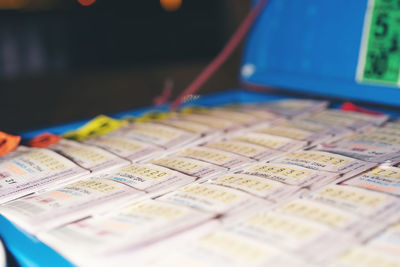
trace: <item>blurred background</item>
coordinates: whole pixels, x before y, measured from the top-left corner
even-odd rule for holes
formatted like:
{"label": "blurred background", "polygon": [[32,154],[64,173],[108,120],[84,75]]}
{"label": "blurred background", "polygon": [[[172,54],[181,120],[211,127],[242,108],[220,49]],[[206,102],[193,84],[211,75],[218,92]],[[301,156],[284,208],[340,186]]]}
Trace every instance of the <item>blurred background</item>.
{"label": "blurred background", "polygon": [[[204,0],[200,1],[184,0],[149,0],[141,1],[111,0],[0,0],[0,72],[1,108],[0,130],[15,134],[19,132],[87,118],[103,113],[112,113],[152,105],[153,98],[161,92],[165,80],[170,77],[174,82],[174,96],[188,84],[219,51],[248,12],[250,0]],[[212,92],[236,86],[242,46],[233,56],[202,89],[202,93]]]}

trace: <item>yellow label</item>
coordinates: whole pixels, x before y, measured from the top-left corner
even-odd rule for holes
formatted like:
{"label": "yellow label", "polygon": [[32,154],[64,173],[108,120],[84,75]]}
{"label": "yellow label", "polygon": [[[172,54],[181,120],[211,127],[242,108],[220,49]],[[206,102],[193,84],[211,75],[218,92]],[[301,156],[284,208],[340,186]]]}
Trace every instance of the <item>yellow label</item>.
{"label": "yellow label", "polygon": [[52,171],[59,171],[64,169],[68,167],[63,163],[57,159],[48,154],[43,151],[39,150],[34,150],[34,151],[24,154],[24,156],[33,160],[44,166]]}
{"label": "yellow label", "polygon": [[179,153],[182,156],[193,157],[200,158],[206,161],[209,160],[220,163],[225,162],[230,159],[231,159],[231,157],[221,153],[219,153],[215,151],[210,151],[199,148],[189,148]]}
{"label": "yellow label", "polygon": [[203,165],[198,164],[188,160],[172,158],[163,158],[155,160],[152,163],[164,166],[169,168],[190,172],[196,171],[203,167]]}
{"label": "yellow label", "polygon": [[117,188],[107,183],[101,181],[95,180],[82,180],[78,181],[67,186],[69,187],[73,186],[80,187],[88,188],[102,193],[106,193],[114,190],[117,189]]}
{"label": "yellow label", "polygon": [[270,254],[264,248],[237,236],[222,233],[214,232],[216,233],[211,233],[204,236],[199,239],[200,243],[207,247],[210,247],[222,252],[233,256],[238,257],[251,262],[254,261],[258,261],[264,258]]}
{"label": "yellow label", "polygon": [[63,135],[65,138],[77,140],[83,140],[95,136],[104,135],[108,133],[117,129],[126,124],[126,121],[122,121],[111,118],[104,115],[99,115],[78,129],[74,131],[70,131]]}
{"label": "yellow label", "polygon": [[209,108],[198,106],[187,106],[189,107],[185,107],[180,110],[181,113],[183,114],[200,113],[204,113],[208,111],[209,109]]}
{"label": "yellow label", "polygon": [[137,212],[150,215],[153,215],[166,218],[169,219],[175,218],[183,214],[183,210],[178,208],[170,207],[162,205],[152,202],[150,203],[146,202],[142,202],[130,206],[125,208],[125,209],[128,213],[131,212]]}
{"label": "yellow label", "polygon": [[241,196],[225,190],[198,185],[193,185],[182,188],[178,191],[182,192],[200,196],[210,199],[211,199],[228,204],[233,202],[240,198]]}
{"label": "yellow label", "polygon": [[317,229],[308,225],[302,224],[297,220],[290,221],[287,217],[282,216],[278,216],[274,214],[267,213],[267,214],[258,215],[253,217],[249,221],[249,223],[271,229],[271,230],[280,232],[299,238],[306,238],[314,234],[317,230]]}
{"label": "yellow label", "polygon": [[278,139],[270,136],[254,135],[246,135],[244,136],[236,137],[235,140],[242,141],[259,145],[269,148],[273,149],[277,149],[281,147],[283,145],[287,143],[287,141],[281,140]]}
{"label": "yellow label", "polygon": [[142,176],[154,179],[160,179],[170,175],[170,173],[165,171],[158,170],[156,169],[143,166],[135,165],[131,165],[122,169],[121,168],[121,172],[125,172],[140,176]]}
{"label": "yellow label", "polygon": [[259,172],[269,174],[274,174],[292,178],[299,179],[303,179],[307,177],[310,173],[309,171],[305,170],[298,170],[287,167],[266,165],[260,164],[262,165],[257,165],[249,170],[252,171]]}
{"label": "yellow label", "polygon": [[276,188],[276,185],[268,182],[267,180],[262,181],[264,180],[255,179],[257,178],[252,179],[249,177],[242,177],[238,175],[230,175],[222,177],[221,177],[216,180],[216,182],[244,187],[261,192],[267,191],[273,189],[271,188]]}
{"label": "yellow label", "polygon": [[323,152],[319,153],[315,153],[310,151],[303,151],[301,152],[293,152],[289,154],[286,156],[287,158],[300,159],[312,160],[313,161],[327,164],[331,165],[340,166],[345,164],[349,162],[349,160],[336,156],[332,154],[328,154]]}
{"label": "yellow label", "polygon": [[244,143],[231,142],[227,141],[223,141],[221,142],[215,142],[205,145],[208,147],[227,151],[240,154],[247,155],[253,155],[256,153],[261,151],[262,150],[256,148],[256,147],[248,145]]}
{"label": "yellow label", "polygon": [[393,179],[400,179],[400,169],[396,170],[393,168],[376,168],[368,172],[367,173],[367,174],[376,175],[376,176],[385,177]]}
{"label": "yellow label", "polygon": [[338,227],[349,221],[349,217],[342,214],[334,211],[328,208],[325,209],[319,206],[299,201],[293,201],[279,207],[278,209],[290,213],[294,214],[320,222],[331,226]]}
{"label": "yellow label", "polygon": [[64,149],[63,152],[72,156],[73,157],[79,157],[89,161],[95,163],[107,160],[109,158],[108,157],[92,149],[84,147],[69,147],[71,148]]}
{"label": "yellow label", "polygon": [[378,196],[374,194],[370,194],[366,192],[361,192],[357,190],[353,190],[345,188],[344,186],[339,186],[341,187],[328,187],[322,190],[317,194],[321,195],[336,198],[351,202],[358,204],[374,207],[378,206],[380,204],[385,201],[384,197]]}

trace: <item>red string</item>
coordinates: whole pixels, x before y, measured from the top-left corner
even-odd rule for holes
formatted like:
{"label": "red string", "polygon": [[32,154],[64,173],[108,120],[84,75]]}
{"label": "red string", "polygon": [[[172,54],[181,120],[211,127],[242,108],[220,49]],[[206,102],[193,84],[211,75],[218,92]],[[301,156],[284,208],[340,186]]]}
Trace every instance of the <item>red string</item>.
{"label": "red string", "polygon": [[172,94],[173,86],[173,81],[172,79],[168,79],[164,82],[164,86],[161,95],[158,96],[153,99],[153,104],[156,106],[160,106],[165,104],[170,98]]}
{"label": "red string", "polygon": [[235,50],[239,44],[244,38],[247,33],[267,2],[269,0],[260,0],[257,5],[252,8],[239,27],[222,50],[205,68],[187,88],[177,97],[171,105],[171,109],[176,110],[186,98],[189,95],[195,94],[201,87],[221,66],[230,56]]}

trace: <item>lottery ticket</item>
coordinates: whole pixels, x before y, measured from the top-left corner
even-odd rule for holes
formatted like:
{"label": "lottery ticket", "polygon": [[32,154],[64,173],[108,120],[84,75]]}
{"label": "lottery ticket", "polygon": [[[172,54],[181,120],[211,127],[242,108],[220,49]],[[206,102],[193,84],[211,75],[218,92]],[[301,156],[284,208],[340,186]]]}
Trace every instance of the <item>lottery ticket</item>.
{"label": "lottery ticket", "polygon": [[330,231],[329,227],[312,221],[289,215],[273,211],[268,211],[255,214],[244,220],[232,226],[227,227],[227,231],[253,239],[258,241],[276,246],[283,250],[293,252],[327,235]]}
{"label": "lottery ticket", "polygon": [[376,250],[373,248],[362,246],[355,246],[340,254],[337,258],[331,262],[327,263],[332,266],[345,267],[354,267],[352,266],[361,267],[371,267],[380,266],[391,267],[400,266],[400,257],[397,255],[386,253],[382,251]]}
{"label": "lottery ticket", "polygon": [[225,171],[227,169],[213,164],[197,160],[182,157],[174,156],[168,156],[162,158],[156,159],[150,162],[150,163],[168,168],[194,177],[205,179],[209,177]]}
{"label": "lottery ticket", "polygon": [[262,104],[250,104],[246,105],[242,105],[231,107],[226,107],[226,109],[233,109],[234,111],[243,113],[251,115],[255,117],[256,117],[264,122],[270,122],[271,124],[285,121],[286,119],[276,114],[271,112],[264,108]]}
{"label": "lottery ticket", "polygon": [[313,145],[332,139],[330,135],[316,133],[314,132],[285,125],[276,125],[274,126],[262,127],[258,127],[253,131],[257,132],[272,135],[290,138],[295,140],[304,141],[308,143],[306,144]]}
{"label": "lottery ticket", "polygon": [[392,254],[399,255],[400,255],[400,223],[398,223],[388,228],[383,232],[378,235],[372,239],[367,243],[368,247],[370,247],[380,251],[384,251]]}
{"label": "lottery ticket", "polygon": [[32,233],[49,229],[70,222],[90,216],[99,212],[106,211],[124,203],[129,200],[138,198],[144,193],[133,188],[118,182],[107,179],[98,179],[94,178],[92,179],[79,180],[75,182],[51,191],[25,197],[8,203],[0,207],[0,213],[23,228]]}
{"label": "lottery ticket", "polygon": [[80,166],[93,172],[98,172],[107,171],[112,169],[121,167],[129,164],[129,161],[121,158],[101,148],[96,147],[91,145],[87,145],[73,141],[64,139],[60,139],[59,142],[48,147],[48,148],[53,150],[72,160],[74,162]]}
{"label": "lottery ticket", "polygon": [[176,190],[157,199],[158,200],[185,206],[215,214],[236,215],[240,212],[252,210],[259,208],[261,203],[265,203],[254,197],[241,191],[221,186],[208,183],[194,183],[196,184],[191,184]]}
{"label": "lottery ticket", "polygon": [[20,144],[17,148],[10,152],[5,155],[4,155],[0,157],[0,163],[7,160],[15,157],[29,151],[31,148],[21,145]]}
{"label": "lottery ticket", "polygon": [[400,121],[398,120],[396,121],[390,121],[385,124],[384,125],[385,128],[389,128],[394,130],[398,129],[396,130],[400,130]]}
{"label": "lottery ticket", "polygon": [[295,140],[289,138],[277,136],[262,133],[250,132],[245,133],[240,133],[233,137],[232,140],[245,142],[262,146],[271,149],[277,150],[285,152],[294,151],[306,146],[307,142]]}
{"label": "lottery ticket", "polygon": [[215,129],[222,131],[232,131],[237,129],[240,128],[240,124],[237,123],[230,120],[225,119],[221,118],[218,118],[204,114],[183,114],[178,117],[178,119],[185,121],[200,123],[212,128]]}
{"label": "lottery ticket", "polygon": [[288,99],[286,100],[274,101],[263,105],[266,109],[281,116],[293,119],[293,118],[297,118],[312,114],[323,110],[327,107],[328,103],[327,101],[308,100],[296,99]]}
{"label": "lottery ticket", "polygon": [[145,123],[135,123],[123,128],[120,130],[113,133],[113,134],[130,138],[162,147],[166,149],[170,149],[175,147],[182,146],[199,139],[199,135],[194,134],[175,128],[160,124],[147,122]]}
{"label": "lottery ticket", "polygon": [[253,195],[275,202],[283,201],[290,197],[294,195],[299,191],[299,187],[290,186],[276,181],[263,178],[257,176],[242,174],[225,174],[218,177],[209,181],[209,183],[225,186],[246,192]]}
{"label": "lottery ticket", "polygon": [[354,130],[359,131],[365,131],[371,129],[373,125],[380,125],[388,119],[388,115],[370,115],[362,113],[337,110],[330,109],[321,112],[312,116],[306,119],[309,120],[330,125],[342,127],[347,127]]}
{"label": "lottery ticket", "polygon": [[306,261],[309,267],[312,262],[317,262],[341,251],[346,248],[347,244],[351,244],[349,237],[342,233],[333,231],[330,227],[314,221],[276,211],[264,211],[250,216],[237,224],[227,227],[228,231],[265,244],[271,244],[288,253],[292,256],[295,256]]}
{"label": "lottery ticket", "polygon": [[387,225],[399,219],[399,202],[397,198],[388,194],[375,192],[373,191],[360,188],[342,185],[329,185],[309,194],[305,198],[323,203],[345,210],[352,212],[358,215],[376,222],[380,222],[381,225]]}
{"label": "lottery ticket", "polygon": [[399,136],[400,134],[400,129],[395,128],[388,126],[386,126],[378,128],[373,129],[370,133],[375,134],[381,134],[386,135]]}
{"label": "lottery ticket", "polygon": [[88,139],[85,140],[85,143],[96,146],[100,147],[118,156],[126,159],[132,162],[135,162],[146,159],[159,153],[161,150],[160,148],[150,144],[142,142],[132,139],[119,136],[107,135]]}
{"label": "lottery ticket", "polygon": [[262,146],[240,141],[230,140],[223,140],[219,141],[211,141],[203,145],[206,147],[208,147],[237,154],[241,156],[253,159],[259,161],[265,161],[273,159],[284,153],[284,152],[267,148]]}
{"label": "lottery ticket", "polygon": [[293,165],[296,165],[315,170],[338,173],[343,175],[343,179],[356,175],[374,167],[376,164],[374,163],[366,162],[348,157],[336,154],[321,151],[311,150],[303,150],[289,153],[277,159],[273,160],[273,162]]}
{"label": "lottery ticket", "polygon": [[384,192],[399,196],[400,196],[400,168],[393,167],[387,166],[380,166],[369,171],[365,173],[359,175],[344,182],[344,184],[349,185],[370,189],[371,190]]}
{"label": "lottery ticket", "polygon": [[318,148],[321,150],[344,155],[362,160],[367,161],[378,163],[382,163],[386,162],[397,163],[400,161],[400,137],[391,135],[379,134],[369,133],[371,134],[362,134],[354,136],[351,138],[342,140],[335,143],[325,144],[322,145]]}
{"label": "lottery ticket", "polygon": [[188,176],[170,169],[151,164],[132,164],[122,168],[108,175],[104,176],[105,179],[110,179],[130,186],[136,189],[142,190],[151,193],[159,195],[173,190],[189,183],[193,182],[195,179],[194,177]]}
{"label": "lottery ticket", "polygon": [[39,235],[39,238],[45,242],[59,248],[71,250],[79,254],[93,255],[105,253],[114,253],[123,249],[131,249],[146,243],[153,242],[165,237],[185,230],[191,228],[204,222],[211,218],[210,214],[204,213],[188,208],[158,201],[152,200],[145,200],[131,204],[105,215],[87,219],[64,226]]}
{"label": "lottery ticket", "polygon": [[299,186],[300,187],[308,187],[313,189],[329,183],[335,180],[339,175],[334,173],[324,172],[301,167],[293,165],[273,163],[258,163],[247,167],[238,172],[244,174],[252,175],[264,178],[281,182],[286,184]]}
{"label": "lottery ticket", "polygon": [[325,135],[330,136],[330,139],[326,140],[326,142],[331,141],[337,140],[342,138],[350,136],[353,132],[352,130],[347,128],[334,126],[321,123],[309,120],[306,118],[302,119],[298,119],[285,122],[284,122],[279,125],[286,126],[292,128],[296,128],[312,132],[317,133],[321,135]]}
{"label": "lottery ticket", "polygon": [[190,147],[180,151],[176,153],[177,156],[186,157],[206,162],[232,170],[232,169],[236,169],[244,165],[249,164],[252,160],[232,153],[226,152],[211,148],[198,146],[196,147]]}
{"label": "lottery ticket", "polygon": [[303,199],[296,199],[283,204],[276,208],[277,211],[294,216],[300,217],[304,219],[311,220],[326,225],[336,231],[340,231],[344,234],[351,235],[355,238],[362,240],[369,238],[378,232],[382,228],[378,227],[374,227],[375,222],[371,223],[356,215],[351,212],[339,209],[319,202]]}
{"label": "lottery ticket", "polygon": [[186,121],[180,120],[176,118],[169,118],[162,120],[158,121],[159,123],[164,124],[168,126],[177,128],[194,134],[198,134],[202,136],[205,136],[215,134],[220,131],[216,129],[201,123],[196,122],[192,121]]}
{"label": "lottery ticket", "polygon": [[212,117],[222,118],[223,119],[232,121],[242,125],[252,125],[259,122],[259,118],[250,114],[236,111],[234,109],[218,108],[213,108],[205,111],[206,112],[202,113]]}
{"label": "lottery ticket", "polygon": [[206,233],[183,244],[177,246],[167,254],[161,263],[155,264],[155,266],[244,266],[275,266],[279,267],[288,266],[303,266],[294,260],[284,256],[284,253],[275,248],[275,246],[244,237],[235,233],[223,230],[217,230]]}
{"label": "lottery ticket", "polygon": [[26,195],[39,191],[46,188],[60,184],[67,183],[90,173],[89,171],[82,168],[66,158],[53,151],[46,149],[31,148],[26,150],[25,148],[23,152],[19,152],[15,156],[0,162],[0,204],[17,198]]}

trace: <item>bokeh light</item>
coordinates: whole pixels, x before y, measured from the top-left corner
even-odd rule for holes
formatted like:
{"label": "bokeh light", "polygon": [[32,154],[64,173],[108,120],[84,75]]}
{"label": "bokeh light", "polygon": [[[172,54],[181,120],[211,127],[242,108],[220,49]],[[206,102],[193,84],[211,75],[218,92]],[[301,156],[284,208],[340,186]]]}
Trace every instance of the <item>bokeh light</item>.
{"label": "bokeh light", "polygon": [[79,3],[83,6],[89,6],[95,3],[97,1],[95,0],[78,0]]}
{"label": "bokeh light", "polygon": [[163,9],[167,11],[175,11],[179,9],[182,3],[182,0],[160,0],[160,3]]}

